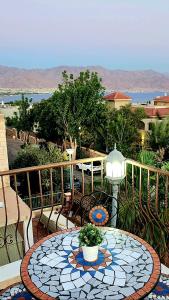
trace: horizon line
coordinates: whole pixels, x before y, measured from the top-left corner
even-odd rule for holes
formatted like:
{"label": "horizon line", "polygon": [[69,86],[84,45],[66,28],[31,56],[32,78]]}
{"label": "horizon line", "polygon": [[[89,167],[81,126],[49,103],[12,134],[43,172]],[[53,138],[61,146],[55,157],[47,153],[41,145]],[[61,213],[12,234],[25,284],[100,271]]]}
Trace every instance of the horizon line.
{"label": "horizon line", "polygon": [[66,65],[59,65],[51,67],[45,67],[47,68],[41,67],[36,67],[38,68],[32,67],[26,67],[16,66],[6,65],[0,64],[0,67],[10,68],[24,70],[49,70],[59,68],[82,68],[86,69],[91,68],[101,68],[106,70],[115,71],[133,72],[139,72],[151,71],[163,74],[169,74],[169,72],[159,71],[155,69],[150,68],[140,69],[126,69],[118,68],[112,69],[114,68],[107,67],[100,65]]}

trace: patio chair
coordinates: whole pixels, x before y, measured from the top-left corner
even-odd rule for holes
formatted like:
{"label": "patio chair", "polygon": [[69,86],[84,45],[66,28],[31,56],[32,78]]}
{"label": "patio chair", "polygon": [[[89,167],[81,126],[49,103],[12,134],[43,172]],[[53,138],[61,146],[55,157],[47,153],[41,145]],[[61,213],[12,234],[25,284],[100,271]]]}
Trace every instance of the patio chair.
{"label": "patio chair", "polygon": [[73,216],[73,220],[78,219],[78,215],[80,218],[80,225],[82,226],[86,223],[90,222],[96,224],[97,226],[101,226],[105,225],[108,226],[112,226],[112,220],[117,218],[117,202],[115,198],[113,196],[106,193],[102,191],[96,191],[88,195],[84,195],[81,199],[77,201],[75,199],[74,204],[76,204],[76,208],[74,211]]}

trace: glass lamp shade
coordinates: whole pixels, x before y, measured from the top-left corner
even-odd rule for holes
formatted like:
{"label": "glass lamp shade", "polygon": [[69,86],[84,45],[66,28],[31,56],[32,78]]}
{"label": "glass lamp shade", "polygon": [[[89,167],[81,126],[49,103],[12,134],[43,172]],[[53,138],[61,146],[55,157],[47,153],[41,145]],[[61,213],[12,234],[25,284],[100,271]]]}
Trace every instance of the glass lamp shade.
{"label": "glass lamp shade", "polygon": [[119,182],[123,179],[125,178],[125,158],[120,151],[117,150],[115,146],[115,148],[112,152],[111,151],[107,157],[106,162],[106,178],[111,181],[114,182]]}
{"label": "glass lamp shade", "polygon": [[70,155],[72,155],[74,151],[74,149],[73,148],[70,148],[66,149],[66,152]]}

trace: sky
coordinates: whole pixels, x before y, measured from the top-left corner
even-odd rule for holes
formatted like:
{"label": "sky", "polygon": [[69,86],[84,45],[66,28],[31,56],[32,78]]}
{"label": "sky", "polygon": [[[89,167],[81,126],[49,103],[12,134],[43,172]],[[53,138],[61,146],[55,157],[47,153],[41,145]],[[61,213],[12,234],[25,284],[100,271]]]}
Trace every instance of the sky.
{"label": "sky", "polygon": [[62,65],[77,66],[92,66],[97,65],[111,69],[140,70],[151,69],[162,72],[169,72],[169,0],[0,0],[0,65],[12,66],[26,68],[49,68]]}

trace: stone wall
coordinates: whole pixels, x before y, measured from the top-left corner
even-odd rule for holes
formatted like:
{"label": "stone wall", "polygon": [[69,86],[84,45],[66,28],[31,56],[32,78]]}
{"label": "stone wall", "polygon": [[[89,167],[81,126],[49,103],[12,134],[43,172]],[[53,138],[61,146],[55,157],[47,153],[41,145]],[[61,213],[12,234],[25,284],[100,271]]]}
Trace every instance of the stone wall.
{"label": "stone wall", "polygon": [[86,157],[91,157],[89,158],[101,156],[103,157],[108,156],[106,154],[99,152],[89,148],[81,147],[81,151],[83,152]]}
{"label": "stone wall", "polygon": [[17,130],[14,128],[6,128],[6,135],[8,138],[17,139]]}
{"label": "stone wall", "polygon": [[17,132],[17,129],[15,128],[6,128],[6,134],[7,138],[18,139],[23,142],[26,143],[34,144],[38,144],[40,142],[45,140],[38,139],[35,134],[34,136],[33,134],[20,130],[22,131]]}
{"label": "stone wall", "polygon": [[[6,131],[5,124],[4,115],[0,114],[0,171],[4,171],[9,170],[8,157],[7,150],[6,135]],[[10,176],[4,176],[3,179],[4,185],[5,187],[10,186],[9,177]],[[0,177],[0,188],[2,188],[2,182]]]}

